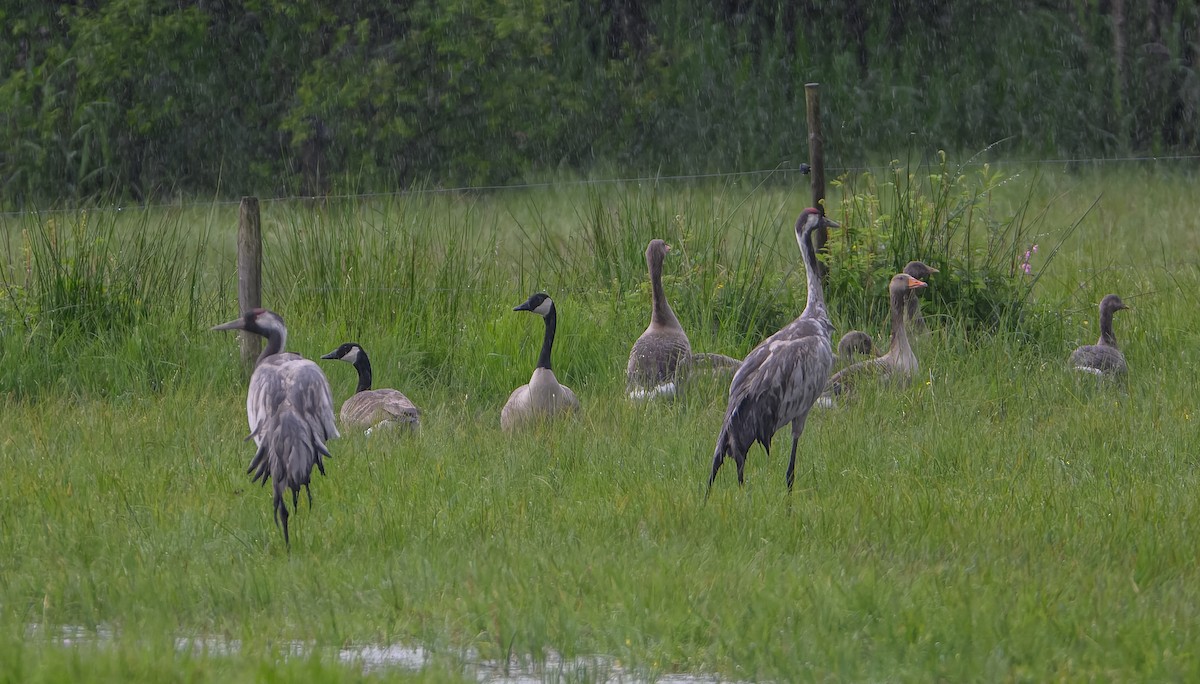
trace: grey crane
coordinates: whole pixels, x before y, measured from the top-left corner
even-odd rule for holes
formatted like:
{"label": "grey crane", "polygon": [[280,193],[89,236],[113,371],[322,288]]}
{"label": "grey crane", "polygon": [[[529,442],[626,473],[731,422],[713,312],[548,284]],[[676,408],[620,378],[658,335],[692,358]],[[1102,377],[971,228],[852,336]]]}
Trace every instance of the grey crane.
{"label": "grey crane", "polygon": [[535,293],[525,302],[515,307],[513,311],[530,311],[542,317],[545,323],[545,329],[541,351],[530,382],[513,391],[501,412],[501,427],[508,432],[530,422],[570,413],[578,409],[579,403],[573,391],[558,381],[551,367],[551,353],[556,330],[556,308],[552,299],[545,293]]}
{"label": "grey crane", "polygon": [[1099,315],[1100,337],[1096,344],[1080,346],[1071,353],[1070,362],[1075,370],[1102,376],[1120,376],[1127,372],[1126,360],[1118,347],[1112,326],[1113,316],[1116,311],[1129,309],[1117,294],[1108,294],[1099,303]]}
{"label": "grey crane", "polygon": [[845,393],[855,381],[866,376],[881,376],[885,378],[910,378],[918,368],[918,361],[910,346],[905,324],[905,313],[906,299],[913,290],[926,286],[926,283],[906,273],[897,273],[889,282],[889,306],[891,317],[891,328],[889,349],[883,356],[858,362],[846,367],[832,376],[820,401],[821,405],[832,405],[831,397]]}
{"label": "grey crane", "polygon": [[370,435],[381,430],[399,427],[414,429],[419,428],[421,411],[411,400],[398,390],[388,388],[372,389],[373,374],[369,358],[364,349],[357,342],[346,342],[320,358],[328,360],[339,360],[352,364],[358,373],[358,383],[354,394],[344,401],[339,412],[342,424],[365,429],[365,434]]}
{"label": "grey crane", "polygon": [[693,354],[687,335],[667,300],[662,282],[663,262],[672,248],[660,238],[649,241],[646,251],[646,260],[651,286],[652,303],[650,324],[634,344],[631,350],[627,366],[627,391],[630,398],[637,400],[675,396],[686,374],[695,369],[738,368],[740,360],[720,354]]}
{"label": "grey crane", "polygon": [[258,448],[246,473],[253,473],[252,482],[274,480],[274,520],[281,527],[286,545],[290,552],[289,513],[283,498],[285,490],[291,489],[294,509],[298,507],[298,491],[304,486],[311,508],[312,498],[309,486],[313,465],[325,474],[323,457],[331,455],[325,443],[340,436],[335,425],[330,385],[318,365],[294,353],[284,352],[288,330],[281,316],[270,310],[256,308],[243,314],[240,318],[215,326],[211,330],[243,330],[266,338],[266,344],[258,359],[251,377],[247,399],[247,413],[250,433],[247,439],[253,438]]}
{"label": "grey crane", "polygon": [[728,403],[715,449],[707,492],[711,492],[712,485],[725,457],[730,455],[736,463],[739,486],[744,482],[744,466],[748,450],[757,440],[769,454],[773,434],[789,422],[792,427],[791,454],[786,473],[786,484],[790,492],[793,486],[797,445],[804,428],[808,413],[827,382],[833,361],[830,339],[833,329],[826,310],[816,255],[810,236],[819,226],[838,227],[837,223],[825,217],[816,208],[807,208],[797,218],[795,230],[804,262],[807,281],[807,299],[805,309],[798,318],[756,346],[746,357],[731,382]]}

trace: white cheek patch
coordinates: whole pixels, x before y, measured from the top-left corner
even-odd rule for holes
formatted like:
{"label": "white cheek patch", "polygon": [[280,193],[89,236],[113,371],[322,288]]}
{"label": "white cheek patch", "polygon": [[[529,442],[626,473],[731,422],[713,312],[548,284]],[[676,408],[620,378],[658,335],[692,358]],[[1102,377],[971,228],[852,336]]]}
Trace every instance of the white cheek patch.
{"label": "white cheek patch", "polygon": [[356,362],[358,358],[359,354],[359,347],[353,347],[350,352],[343,356],[341,360],[352,364]]}
{"label": "white cheek patch", "polygon": [[539,306],[534,309],[534,312],[544,317],[548,315],[553,304],[552,300],[550,298],[546,298]]}

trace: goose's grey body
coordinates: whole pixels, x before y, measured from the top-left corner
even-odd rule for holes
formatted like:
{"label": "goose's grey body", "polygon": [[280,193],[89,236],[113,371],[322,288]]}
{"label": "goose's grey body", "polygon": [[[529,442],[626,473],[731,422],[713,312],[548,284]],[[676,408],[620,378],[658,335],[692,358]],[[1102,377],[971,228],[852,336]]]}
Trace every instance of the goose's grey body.
{"label": "goose's grey body", "polygon": [[732,457],[736,464],[739,484],[744,483],[744,466],[748,450],[756,440],[769,452],[772,439],[776,431],[790,423],[792,427],[792,448],[786,475],[787,489],[792,489],[798,440],[803,431],[808,413],[827,382],[833,361],[830,338],[833,328],[826,311],[815,252],[811,240],[811,233],[822,225],[837,227],[836,223],[822,216],[817,209],[809,208],[800,214],[795,227],[797,238],[804,260],[808,287],[806,306],[800,317],[763,341],[748,354],[734,376],[729,391],[729,401],[717,441],[708,484],[709,492],[725,456]]}
{"label": "goose's grey body", "polygon": [[[839,360],[848,363],[853,362],[854,355],[869,356],[874,353],[874,343],[870,335],[864,331],[852,330],[842,336],[838,346]],[[920,310],[919,299],[916,291],[907,291],[902,308],[907,331],[914,336],[926,335],[929,331]],[[939,272],[939,270],[920,261],[910,261],[901,272],[921,281],[927,281],[931,275]]]}
{"label": "goose's grey body", "polygon": [[572,390],[559,382],[553,372],[550,359],[556,328],[556,308],[550,297],[543,293],[536,293],[525,302],[515,307],[513,311],[530,311],[543,317],[545,324],[543,343],[538,362],[529,383],[518,388],[512,392],[501,413],[501,428],[507,431],[515,429],[525,424],[572,413],[579,408],[579,402]]}
{"label": "goose's grey body", "polygon": [[1126,361],[1116,342],[1112,327],[1113,315],[1115,311],[1127,309],[1118,295],[1110,294],[1103,298],[1099,306],[1100,326],[1100,336],[1096,344],[1080,346],[1071,353],[1070,362],[1075,370],[1102,376],[1118,376],[1127,373]]}
{"label": "goose's grey body", "polygon": [[247,399],[247,412],[250,434],[258,447],[247,471],[255,482],[273,480],[275,521],[281,526],[286,545],[290,548],[288,520],[289,512],[283,498],[285,491],[292,490],[293,508],[297,507],[300,487],[305,487],[311,505],[310,479],[314,465],[324,475],[323,457],[331,455],[325,443],[339,436],[334,420],[332,396],[328,381],[318,365],[294,353],[284,352],[287,330],[282,318],[274,312],[259,308],[245,313],[241,318],[216,326],[212,330],[242,329],[268,339],[251,377]]}
{"label": "goose's grey body", "polygon": [[353,342],[346,342],[328,354],[322,355],[322,359],[339,360],[352,364],[358,373],[358,383],[355,393],[344,401],[338,415],[344,425],[364,429],[368,435],[384,430],[396,428],[415,429],[419,427],[421,411],[411,400],[398,390],[387,388],[372,389],[373,373],[369,358],[360,345]]}
{"label": "goose's grey body", "polygon": [[679,379],[678,374],[690,360],[692,355],[689,340],[667,300],[662,283],[663,262],[670,248],[662,239],[654,239],[647,245],[646,258],[652,289],[651,322],[632,347],[627,366],[627,391],[631,398],[650,398],[656,396],[670,396],[676,393]]}
{"label": "goose's grey body", "polygon": [[830,397],[843,394],[850,390],[854,383],[866,377],[907,380],[918,370],[917,358],[911,349],[905,324],[906,299],[913,290],[927,286],[924,282],[904,273],[897,273],[889,283],[889,306],[891,317],[891,332],[888,352],[879,357],[858,362],[848,366],[832,376],[821,401],[821,405],[830,405]]}

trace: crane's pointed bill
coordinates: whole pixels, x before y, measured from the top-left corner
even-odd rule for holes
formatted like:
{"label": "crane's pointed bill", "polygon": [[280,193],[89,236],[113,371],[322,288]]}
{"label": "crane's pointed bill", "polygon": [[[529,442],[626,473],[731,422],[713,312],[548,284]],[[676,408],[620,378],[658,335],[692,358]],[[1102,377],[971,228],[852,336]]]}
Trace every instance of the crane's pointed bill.
{"label": "crane's pointed bill", "polygon": [[214,326],[209,330],[213,331],[240,329],[244,329],[245,323],[244,318],[239,318],[228,322]]}
{"label": "crane's pointed bill", "polygon": [[831,219],[827,216],[823,216],[824,221],[827,227],[841,228],[839,223]]}

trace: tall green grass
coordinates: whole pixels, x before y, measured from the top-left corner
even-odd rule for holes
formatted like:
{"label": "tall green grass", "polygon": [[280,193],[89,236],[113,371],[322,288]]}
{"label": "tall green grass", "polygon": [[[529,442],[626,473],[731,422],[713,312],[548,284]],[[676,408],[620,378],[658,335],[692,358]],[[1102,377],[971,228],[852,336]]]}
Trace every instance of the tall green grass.
{"label": "tall green grass", "polygon": [[[740,680],[1193,679],[1200,600],[1191,536],[1200,520],[1192,444],[1196,415],[1197,250],[1190,174],[1153,169],[1056,173],[1001,168],[1013,181],[994,187],[987,204],[1000,220],[1034,210],[1017,243],[1040,242],[1028,306],[1055,319],[1030,336],[1023,317],[981,332],[943,313],[917,348],[921,376],[908,387],[882,388],[808,420],[794,495],[785,496],[782,453],[751,451],[744,490],[725,472],[705,505],[703,490],[728,378],[701,379],[675,404],[633,405],[622,397],[628,348],[649,320],[642,251],[651,236],[675,245],[666,267],[668,293],[696,348],[740,355],[803,307],[804,284],[791,224],[807,200],[805,189],[735,184],[538,190],[478,196],[417,195],[314,207],[265,204],[266,302],[289,321],[289,347],[312,358],[353,337],[372,353],[378,385],[398,387],[425,409],[422,432],[397,440],[345,434],[292,523],[293,550],[287,554],[271,521],[269,494],[246,477],[245,385],[232,338],[206,329],[234,315],[233,206],[114,219],[105,274],[132,267],[139,226],[183,252],[148,312],[118,325],[52,336],[37,307],[25,325],[11,297],[38,301],[38,280],[24,276],[20,235],[47,225],[30,216],[3,225],[8,245],[0,432],[0,468],[8,475],[0,507],[0,655],[15,680],[155,680],[173,671],[198,680],[355,680],[367,676],[337,660],[336,649],[357,644],[411,643],[431,648],[436,664],[414,678],[438,682],[470,677],[469,660],[605,654],[627,674],[708,673]],[[554,370],[581,395],[582,409],[572,420],[509,436],[498,430],[499,411],[509,391],[528,380],[541,341],[541,321],[510,309],[538,288],[552,293],[561,311]],[[1071,348],[1096,338],[1095,303],[1110,290],[1135,306],[1115,323],[1132,372],[1126,384],[1110,386],[1074,376],[1064,366]],[[178,652],[164,635],[212,635],[244,644],[236,654]],[[77,626],[113,636],[97,646],[66,647],[30,625]],[[351,369],[326,366],[338,402],[354,388]],[[840,328],[871,318],[832,299]],[[548,680],[598,681],[604,672],[550,672]],[[176,369],[150,382],[155,349]],[[313,645],[303,657],[286,657],[292,642]],[[835,219],[845,199],[838,189],[827,202]]]}

